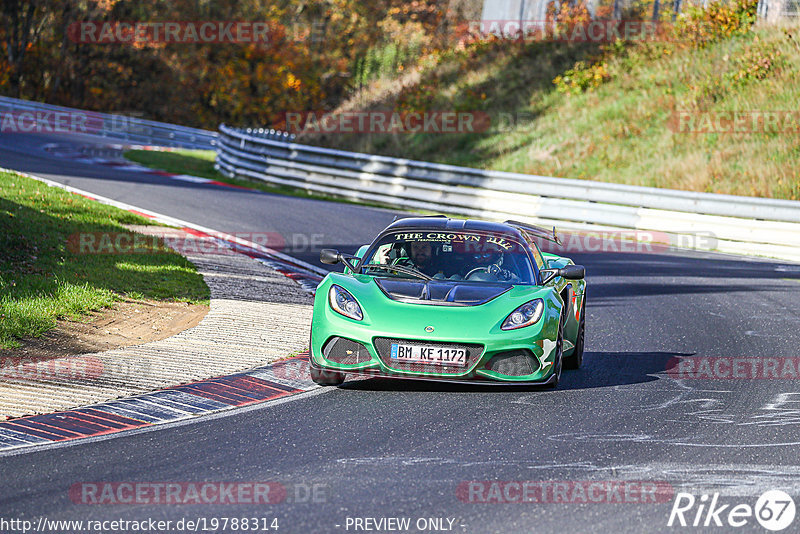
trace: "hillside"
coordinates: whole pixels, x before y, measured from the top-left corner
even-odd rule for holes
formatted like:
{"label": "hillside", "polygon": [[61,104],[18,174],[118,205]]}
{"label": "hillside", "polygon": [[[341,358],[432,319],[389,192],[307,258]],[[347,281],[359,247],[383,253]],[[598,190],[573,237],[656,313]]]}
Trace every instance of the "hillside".
{"label": "hillside", "polygon": [[755,4],[745,2],[728,8],[712,3],[707,11],[691,9],[674,23],[664,22],[665,34],[658,42],[617,42],[604,45],[562,42],[515,42],[499,39],[481,39],[421,60],[415,69],[407,69],[396,77],[376,80],[339,110],[460,111],[486,113],[492,120],[491,129],[480,133],[302,134],[299,140],[332,147],[483,168],[582,179],[709,192],[791,199],[800,199],[800,38],[796,28],[754,25]]}

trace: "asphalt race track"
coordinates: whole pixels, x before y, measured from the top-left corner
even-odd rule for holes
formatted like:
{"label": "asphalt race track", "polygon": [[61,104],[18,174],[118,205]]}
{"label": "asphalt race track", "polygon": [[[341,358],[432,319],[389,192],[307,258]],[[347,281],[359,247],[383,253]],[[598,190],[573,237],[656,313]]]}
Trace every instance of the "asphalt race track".
{"label": "asphalt race track", "polygon": [[[800,496],[800,378],[783,365],[800,355],[800,265],[692,252],[649,253],[585,253],[572,256],[586,266],[588,283],[587,352],[582,370],[565,372],[557,391],[502,387],[493,388],[379,379],[360,380],[205,419],[97,440],[0,457],[0,514],[3,518],[99,520],[169,520],[241,517],[278,518],[279,532],[376,532],[365,518],[410,518],[409,532],[428,531],[440,524],[426,519],[444,518],[439,531],[474,533],[505,532],[730,532],[732,527],[667,527],[676,493],[719,495],[719,503],[731,506],[719,516],[724,522],[731,507],[742,503],[753,506],[764,491],[778,489]],[[21,170],[127,203],[226,232],[280,232],[288,246],[284,252],[318,265],[319,248],[333,247],[351,253],[393,219],[392,211],[196,184],[58,159],[40,149],[44,143],[66,141],[42,136],[1,135],[0,166]],[[75,504],[69,488],[84,482],[227,482],[231,481],[275,481],[287,488],[286,500],[276,504],[127,504],[107,505]],[[676,375],[680,360],[717,358],[765,359],[779,363],[777,376],[752,379],[691,379]],[[550,496],[545,502],[497,503],[497,487],[508,489],[505,499],[513,499],[524,482],[566,482],[567,498]],[[589,502],[571,490],[599,481],[603,487],[633,487],[624,503],[605,494],[607,502]],[[636,493],[642,480],[659,485],[659,494]],[[765,532],[753,516],[740,531]],[[688,522],[694,521],[697,505],[685,514]]]}

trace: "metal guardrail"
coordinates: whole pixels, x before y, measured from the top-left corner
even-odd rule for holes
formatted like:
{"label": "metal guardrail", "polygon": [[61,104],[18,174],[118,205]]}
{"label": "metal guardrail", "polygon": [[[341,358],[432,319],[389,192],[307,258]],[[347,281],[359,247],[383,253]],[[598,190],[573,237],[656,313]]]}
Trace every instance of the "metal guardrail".
{"label": "metal guardrail", "polygon": [[130,143],[177,148],[202,149],[215,149],[217,132],[153,121],[117,114],[100,113],[0,96],[0,115],[13,114],[10,121],[19,132],[33,131],[47,133],[54,130],[64,133],[93,135]]}
{"label": "metal guardrail", "polygon": [[661,232],[670,236],[672,244],[697,243],[682,238],[700,235],[706,236],[698,248],[800,260],[800,202],[681,191],[483,170],[321,148],[268,138],[221,124],[216,167],[225,175],[243,177],[361,201],[375,202],[404,209],[422,209],[468,216],[499,219],[512,218],[547,224],[555,224],[568,229],[631,229]]}
{"label": "metal guardrail", "polygon": [[278,130],[261,128],[256,129],[254,128],[248,128],[241,131],[247,134],[257,138],[277,141],[292,142],[296,139],[296,135]]}

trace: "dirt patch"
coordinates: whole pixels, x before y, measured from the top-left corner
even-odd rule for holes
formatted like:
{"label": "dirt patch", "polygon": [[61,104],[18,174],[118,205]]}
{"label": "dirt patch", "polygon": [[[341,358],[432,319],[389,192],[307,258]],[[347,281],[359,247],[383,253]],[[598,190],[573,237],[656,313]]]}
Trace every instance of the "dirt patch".
{"label": "dirt patch", "polygon": [[41,337],[22,340],[20,348],[0,350],[0,357],[38,357],[53,358],[98,352],[165,339],[197,325],[210,310],[207,305],[153,301],[126,301],[119,301],[111,308],[91,313],[79,321],[59,321],[57,326]]}

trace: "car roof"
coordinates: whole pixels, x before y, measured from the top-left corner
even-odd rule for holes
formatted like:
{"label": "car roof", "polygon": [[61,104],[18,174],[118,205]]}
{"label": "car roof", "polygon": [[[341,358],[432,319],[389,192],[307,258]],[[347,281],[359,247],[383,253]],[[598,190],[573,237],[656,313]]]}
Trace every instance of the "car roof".
{"label": "car roof", "polygon": [[480,231],[506,234],[524,242],[525,241],[520,231],[513,226],[502,223],[468,219],[461,219],[449,218],[445,216],[430,216],[428,217],[410,217],[396,220],[384,229],[383,233],[403,229],[441,230],[464,231]]}

